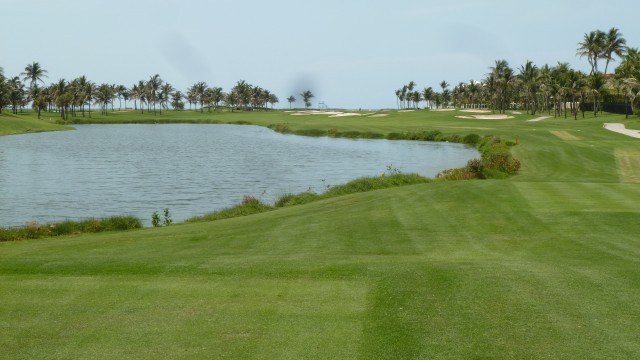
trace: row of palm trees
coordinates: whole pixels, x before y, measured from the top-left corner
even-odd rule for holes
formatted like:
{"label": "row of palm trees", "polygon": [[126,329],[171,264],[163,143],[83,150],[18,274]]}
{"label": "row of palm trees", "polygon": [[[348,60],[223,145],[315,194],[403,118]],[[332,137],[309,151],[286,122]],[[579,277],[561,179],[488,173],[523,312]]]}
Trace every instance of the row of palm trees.
{"label": "row of palm trees", "polygon": [[136,111],[157,113],[170,108],[181,110],[185,108],[185,100],[190,107],[199,105],[201,113],[205,107],[218,110],[223,104],[231,109],[254,110],[261,109],[265,110],[279,102],[278,97],[270,91],[241,80],[228,92],[219,87],[210,87],[204,82],[199,82],[190,87],[185,93],[175,89],[170,83],[163,81],[159,75],[150,76],[149,81],[141,80],[129,88],[123,85],[103,84],[99,85],[82,76],[70,81],[63,79],[44,87],[44,80],[47,76],[47,71],[37,62],[25,66],[25,71],[18,76],[7,78],[0,67],[0,112],[9,106],[14,114],[31,103],[40,118],[41,111],[49,111],[58,110],[63,120],[68,120],[70,115],[75,117],[79,114],[91,116],[91,104],[98,106],[103,114],[108,114],[109,108],[113,111],[115,99],[119,100],[119,110],[124,99],[126,109],[128,101],[132,100]]}
{"label": "row of palm trees", "polygon": [[[636,48],[627,48],[625,40],[618,29],[612,28],[607,33],[597,30],[584,35],[584,40],[578,44],[576,55],[587,58],[591,67],[590,75],[571,68],[568,63],[559,63],[554,66],[544,65],[540,67],[529,61],[514,70],[506,60],[497,60],[488,73],[482,81],[471,80],[467,83],[461,82],[450,90],[447,81],[440,82],[441,93],[430,87],[419,90],[413,80],[395,92],[399,108],[418,108],[423,100],[428,108],[436,107],[487,108],[494,111],[521,110],[531,114],[554,111],[556,116],[566,116],[569,112],[576,118],[579,111],[584,115],[587,103],[591,103],[595,115],[597,115],[600,102],[605,99],[611,102],[625,103],[625,107],[633,110],[640,95],[640,51]],[[613,74],[607,74],[609,63],[615,60],[614,55],[620,58],[621,62]],[[598,62],[605,60],[605,73],[599,71]]]}

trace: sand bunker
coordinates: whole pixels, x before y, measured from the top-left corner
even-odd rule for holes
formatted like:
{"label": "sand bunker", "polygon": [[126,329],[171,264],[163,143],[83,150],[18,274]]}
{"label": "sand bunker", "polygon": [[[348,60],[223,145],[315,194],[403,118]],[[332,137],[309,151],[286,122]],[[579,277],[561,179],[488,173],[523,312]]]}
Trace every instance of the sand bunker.
{"label": "sand bunker", "polygon": [[357,116],[361,116],[361,114],[357,113],[338,113],[340,114],[335,114],[328,117],[340,117]]}
{"label": "sand bunker", "polygon": [[450,111],[454,111],[457,109],[452,109],[446,108],[448,109],[438,109],[432,110],[430,111],[439,112]]}
{"label": "sand bunker", "polygon": [[477,113],[490,113],[491,111],[492,110],[476,109],[464,109],[459,111],[462,111],[460,112]]}
{"label": "sand bunker", "polygon": [[456,116],[457,118],[466,119],[470,119],[489,120],[494,120],[511,119],[515,117],[507,115],[501,114],[497,114],[495,115],[480,115],[460,116]]}
{"label": "sand bunker", "polygon": [[416,110],[400,110],[399,112],[403,113],[406,112],[413,112]]}
{"label": "sand bunker", "polygon": [[625,135],[636,138],[640,138],[640,131],[638,130],[626,129],[625,125],[621,123],[605,123],[604,126],[605,129]]}
{"label": "sand bunker", "polygon": [[289,114],[291,115],[296,116],[318,115],[336,115],[344,113],[342,112],[323,111],[313,110],[310,110],[306,111],[300,111],[293,113]]}
{"label": "sand bunker", "polygon": [[541,121],[552,117],[550,116],[544,116],[536,118],[528,120],[526,121],[530,122],[536,122]]}
{"label": "sand bunker", "polygon": [[376,118],[385,117],[389,115],[390,114],[376,114],[368,116],[370,118]]}

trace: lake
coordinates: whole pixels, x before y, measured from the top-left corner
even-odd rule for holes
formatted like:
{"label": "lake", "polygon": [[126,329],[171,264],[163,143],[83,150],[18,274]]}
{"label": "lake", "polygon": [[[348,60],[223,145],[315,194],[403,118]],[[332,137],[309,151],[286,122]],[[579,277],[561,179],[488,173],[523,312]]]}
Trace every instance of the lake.
{"label": "lake", "polygon": [[277,133],[267,128],[247,125],[214,125],[173,124],[169,125],[81,125],[74,131],[28,134],[0,137],[0,227],[22,226],[29,221],[50,222],[122,215],[134,215],[149,225],[152,212],[169,208],[173,219],[178,222],[190,217],[204,214],[240,203],[243,195],[247,194],[270,203],[284,193],[298,193],[309,190],[322,193],[328,186],[342,184],[360,177],[382,175],[390,166],[406,173],[418,173],[431,178],[444,169],[464,166],[468,160],[479,156],[475,149],[461,144],[428,142],[304,137]]}

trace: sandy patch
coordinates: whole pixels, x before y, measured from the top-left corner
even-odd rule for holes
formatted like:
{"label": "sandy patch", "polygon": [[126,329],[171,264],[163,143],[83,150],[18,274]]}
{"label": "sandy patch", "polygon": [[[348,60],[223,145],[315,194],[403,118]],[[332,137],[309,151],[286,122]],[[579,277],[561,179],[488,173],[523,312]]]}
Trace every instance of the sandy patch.
{"label": "sandy patch", "polygon": [[522,113],[523,112],[515,111],[510,112],[515,115],[521,115]]}
{"label": "sandy patch", "polygon": [[526,121],[530,122],[536,122],[541,121],[552,117],[550,116],[544,116],[536,118],[528,120]]}
{"label": "sandy patch", "polygon": [[337,115],[343,113],[341,112],[322,111],[314,110],[310,110],[306,111],[300,111],[293,113],[289,115],[298,116],[319,115]]}
{"label": "sandy patch", "polygon": [[462,111],[460,112],[475,113],[488,113],[492,112],[491,110],[475,109],[464,109],[459,111]]}
{"label": "sandy patch", "polygon": [[370,118],[376,118],[385,117],[389,115],[390,114],[376,114],[368,116]]}
{"label": "sandy patch", "polygon": [[640,183],[640,150],[634,149],[623,149],[615,148],[615,155],[618,171],[621,181],[625,182]]}
{"label": "sandy patch", "polygon": [[338,113],[340,114],[335,114],[328,117],[340,117],[357,116],[361,116],[361,114],[357,113]]}
{"label": "sandy patch", "polygon": [[567,141],[575,141],[582,140],[578,137],[577,137],[566,131],[550,131],[552,134],[561,139]]}
{"label": "sandy patch", "polygon": [[628,129],[627,130],[625,125],[621,123],[605,123],[604,126],[605,129],[625,135],[636,138],[640,138],[640,131],[636,130]]}
{"label": "sandy patch", "polygon": [[450,111],[454,111],[457,109],[450,109],[446,108],[448,109],[438,109],[432,110],[430,111],[439,112]]}
{"label": "sandy patch", "polygon": [[457,118],[466,119],[491,120],[496,120],[511,119],[515,117],[507,115],[501,114],[497,114],[495,115],[480,115],[460,116],[456,116]]}
{"label": "sandy patch", "polygon": [[414,112],[416,110],[399,110],[400,113],[410,112]]}

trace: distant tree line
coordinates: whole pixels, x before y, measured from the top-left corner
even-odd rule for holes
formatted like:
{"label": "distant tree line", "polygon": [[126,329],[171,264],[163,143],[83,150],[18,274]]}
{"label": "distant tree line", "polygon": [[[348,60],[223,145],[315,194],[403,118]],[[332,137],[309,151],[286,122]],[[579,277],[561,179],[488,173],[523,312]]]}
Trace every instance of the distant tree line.
{"label": "distant tree line", "polygon": [[[137,111],[159,113],[167,109],[184,110],[187,102],[190,110],[199,109],[202,113],[206,107],[209,112],[225,107],[231,110],[268,110],[280,101],[278,97],[270,91],[259,86],[252,85],[243,80],[238,81],[234,87],[226,92],[220,87],[210,86],[203,82],[196,83],[183,92],[174,88],[170,83],[164,81],[158,74],[150,76],[148,80],[142,80],[130,87],[113,84],[97,84],[82,76],[70,81],[62,79],[45,87],[44,78],[48,77],[48,73],[37,61],[25,67],[24,72],[15,77],[5,77],[3,70],[0,66],[0,114],[6,107],[16,114],[30,104],[40,117],[42,111],[57,111],[64,121],[70,117],[85,116],[91,117],[91,105],[98,107],[102,114],[108,114],[109,110],[114,111],[114,103],[118,99],[118,109],[122,109],[123,100],[126,109],[128,101],[133,101],[133,109]],[[306,107],[312,106],[309,101],[314,95],[308,90],[301,94]],[[288,99],[290,104],[296,100],[291,95]]]}
{"label": "distant tree line", "polygon": [[[555,115],[567,117],[568,113],[575,118],[589,106],[596,117],[602,101],[621,103],[633,113],[640,98],[640,53],[638,49],[626,47],[626,41],[618,29],[612,28],[607,32],[597,30],[584,34],[584,38],[578,45],[576,56],[587,59],[591,67],[589,74],[571,68],[568,63],[559,63],[554,66],[544,65],[540,67],[529,61],[514,70],[506,60],[496,60],[482,81],[471,80],[467,83],[461,82],[451,89],[445,80],[439,84],[441,91],[437,91],[430,87],[419,90],[413,80],[395,91],[398,109],[419,108],[421,102],[425,102],[425,107],[430,108],[454,107],[461,108],[484,108],[499,112],[510,110],[521,110],[531,114],[554,111]],[[610,63],[615,61],[616,57],[620,59],[620,63],[612,74],[607,73]],[[604,61],[604,73],[599,70]]]}

